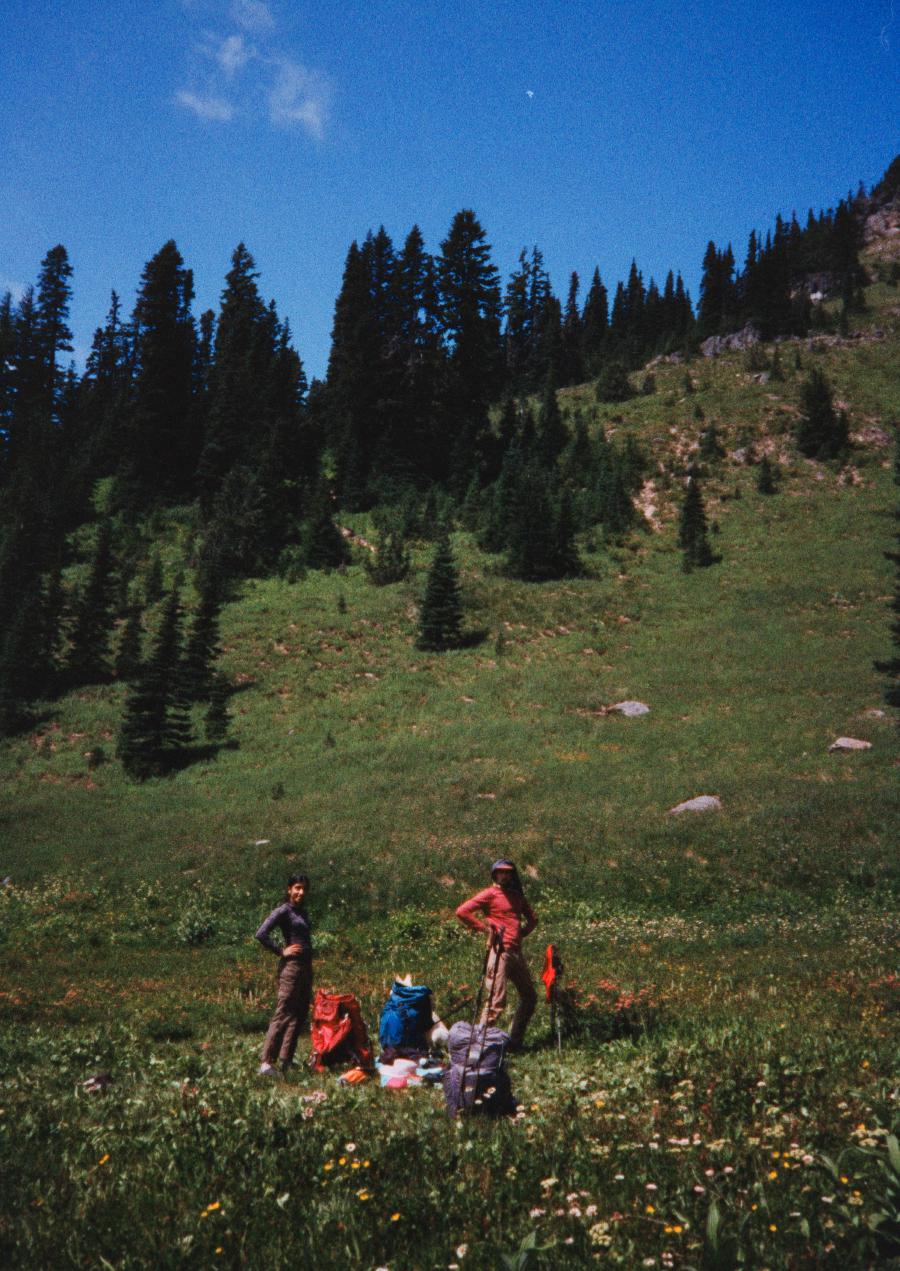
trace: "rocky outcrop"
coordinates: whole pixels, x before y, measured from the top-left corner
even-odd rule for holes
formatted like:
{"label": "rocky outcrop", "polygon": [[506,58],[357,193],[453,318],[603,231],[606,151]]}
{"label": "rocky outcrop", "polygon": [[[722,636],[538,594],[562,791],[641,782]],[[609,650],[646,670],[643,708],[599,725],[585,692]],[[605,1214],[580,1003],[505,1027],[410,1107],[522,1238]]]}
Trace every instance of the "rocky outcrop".
{"label": "rocky outcrop", "polygon": [[863,241],[867,246],[873,242],[886,239],[895,239],[900,238],[900,205],[896,202],[880,208],[867,216],[863,224]]}
{"label": "rocky outcrop", "polygon": [[711,336],[700,344],[700,353],[707,358],[716,357],[725,352],[745,350],[759,343],[761,339],[760,329],[754,323],[749,323],[739,331],[721,336]]}

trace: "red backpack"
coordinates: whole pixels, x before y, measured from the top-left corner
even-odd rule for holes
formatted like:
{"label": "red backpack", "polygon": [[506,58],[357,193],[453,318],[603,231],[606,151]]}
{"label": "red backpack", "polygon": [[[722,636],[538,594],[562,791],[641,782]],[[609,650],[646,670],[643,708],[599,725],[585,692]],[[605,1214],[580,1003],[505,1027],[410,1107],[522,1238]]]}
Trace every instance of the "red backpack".
{"label": "red backpack", "polygon": [[328,1065],[341,1062],[352,1062],[365,1069],[373,1068],[373,1056],[366,1027],[358,1001],[353,994],[316,990],[311,1022],[312,1046],[310,1064],[317,1072],[325,1071]]}

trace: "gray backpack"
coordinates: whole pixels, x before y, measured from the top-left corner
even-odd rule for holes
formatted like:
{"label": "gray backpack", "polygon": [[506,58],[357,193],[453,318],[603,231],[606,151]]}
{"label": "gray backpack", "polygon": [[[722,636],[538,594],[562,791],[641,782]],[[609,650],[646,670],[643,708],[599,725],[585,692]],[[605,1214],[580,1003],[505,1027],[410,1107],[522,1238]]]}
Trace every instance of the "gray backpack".
{"label": "gray backpack", "polygon": [[509,1078],[504,1067],[505,1052],[509,1042],[509,1035],[497,1028],[477,1026],[462,1021],[454,1024],[450,1030],[448,1043],[451,1065],[442,1078],[447,1109],[450,1114],[469,1112],[495,1116],[510,1115],[516,1111],[517,1103],[512,1094]]}

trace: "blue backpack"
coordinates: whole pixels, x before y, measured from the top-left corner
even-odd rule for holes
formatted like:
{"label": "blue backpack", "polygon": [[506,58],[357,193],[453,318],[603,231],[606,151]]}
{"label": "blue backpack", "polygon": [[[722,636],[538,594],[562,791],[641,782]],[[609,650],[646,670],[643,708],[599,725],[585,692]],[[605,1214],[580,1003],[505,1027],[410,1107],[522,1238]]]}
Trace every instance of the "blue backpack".
{"label": "blue backpack", "polygon": [[430,987],[423,985],[408,986],[395,980],[388,1000],[382,1010],[380,1018],[379,1039],[382,1050],[388,1049],[427,1051],[428,1045],[425,1035],[433,1024]]}

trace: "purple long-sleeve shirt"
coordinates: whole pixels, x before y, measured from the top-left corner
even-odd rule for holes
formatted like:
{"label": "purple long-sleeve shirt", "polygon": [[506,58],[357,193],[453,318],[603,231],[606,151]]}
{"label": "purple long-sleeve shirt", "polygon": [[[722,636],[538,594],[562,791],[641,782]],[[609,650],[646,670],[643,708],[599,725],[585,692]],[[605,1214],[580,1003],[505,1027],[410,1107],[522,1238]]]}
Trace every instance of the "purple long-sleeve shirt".
{"label": "purple long-sleeve shirt", "polygon": [[[302,946],[300,956],[308,958],[312,956],[311,924],[305,911],[294,907],[288,902],[284,902],[269,914],[256,932],[255,937],[264,947],[277,955],[281,956],[282,949],[294,944]],[[272,940],[271,933],[277,927],[283,934],[281,947]]]}

